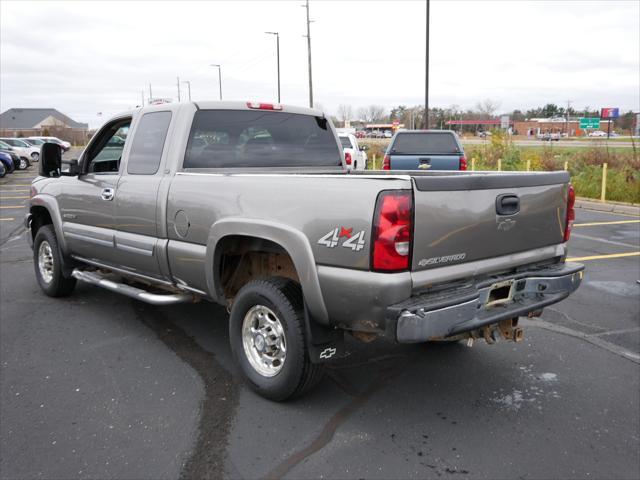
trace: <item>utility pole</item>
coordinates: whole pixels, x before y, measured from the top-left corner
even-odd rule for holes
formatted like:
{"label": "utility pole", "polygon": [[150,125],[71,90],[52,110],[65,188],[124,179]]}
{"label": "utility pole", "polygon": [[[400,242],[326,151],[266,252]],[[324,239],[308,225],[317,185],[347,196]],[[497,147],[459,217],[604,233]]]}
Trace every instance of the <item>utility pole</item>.
{"label": "utility pole", "polygon": [[210,64],[210,66],[217,67],[219,71],[219,99],[221,102],[222,98],[222,92],[221,73],[221,65],[219,64]]}
{"label": "utility pole", "polygon": [[566,130],[567,136],[568,138],[570,134],[569,121],[569,111],[571,103],[571,100],[567,100],[566,120]]}
{"label": "utility pole", "polygon": [[142,89],[141,92],[141,99],[142,101],[141,106],[144,107],[144,89]]}
{"label": "utility pole", "polygon": [[312,75],[311,45],[310,26],[311,21],[309,18],[309,0],[306,0],[306,5],[303,5],[306,9],[307,34],[308,52],[308,66],[309,88],[309,104],[310,108],[313,108],[313,98]]}
{"label": "utility pole", "polygon": [[426,46],[425,69],[425,129],[429,129],[429,36],[430,4],[430,0],[426,0]]}
{"label": "utility pole", "polygon": [[178,76],[177,78],[177,84],[178,102],[182,101],[181,100],[180,89],[180,80]]}
{"label": "utility pole", "polygon": [[279,36],[279,32],[264,32],[267,34],[274,35],[276,36],[277,50],[277,87],[278,93],[277,98],[278,103],[282,102],[281,101],[281,97],[280,76],[280,59]]}
{"label": "utility pole", "polygon": [[149,105],[151,102],[152,97],[153,99],[152,91],[152,87],[150,82],[149,84]]}
{"label": "utility pole", "polygon": [[191,101],[191,94],[190,85],[190,81],[184,81],[181,83],[186,83],[188,87],[188,97],[190,103]]}

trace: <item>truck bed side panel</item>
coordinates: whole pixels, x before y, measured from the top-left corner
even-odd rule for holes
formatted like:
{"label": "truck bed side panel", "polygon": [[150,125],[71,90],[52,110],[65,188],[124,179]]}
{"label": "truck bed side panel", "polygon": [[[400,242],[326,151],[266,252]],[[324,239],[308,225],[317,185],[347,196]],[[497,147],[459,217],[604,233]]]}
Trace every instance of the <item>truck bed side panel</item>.
{"label": "truck bed side panel", "polygon": [[[376,199],[380,190],[410,188],[410,181],[391,177],[374,177],[343,175],[294,175],[244,174],[232,175],[197,173],[179,173],[172,179],[167,204],[167,229],[170,242],[169,253],[172,273],[180,271],[180,279],[201,288],[204,284],[204,273],[202,264],[196,260],[198,249],[187,249],[185,244],[206,246],[212,226],[218,221],[229,218],[263,220],[285,225],[304,234],[310,244],[316,263],[362,270],[369,268],[371,226]],[[190,268],[184,265],[183,252],[190,250]]]}

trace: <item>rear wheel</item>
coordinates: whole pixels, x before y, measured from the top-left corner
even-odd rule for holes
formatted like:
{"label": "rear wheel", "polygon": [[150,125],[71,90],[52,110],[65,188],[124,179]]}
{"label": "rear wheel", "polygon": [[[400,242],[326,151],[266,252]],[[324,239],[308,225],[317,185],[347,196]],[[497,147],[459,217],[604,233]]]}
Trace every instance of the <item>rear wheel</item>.
{"label": "rear wheel", "polygon": [[39,154],[38,152],[34,152],[31,154],[31,158],[34,162],[38,162],[39,160]]}
{"label": "rear wheel", "polygon": [[62,272],[62,260],[54,230],[52,225],[44,225],[38,229],[34,241],[34,263],[36,278],[41,288],[46,295],[53,297],[58,297],[67,296],[71,294],[76,284],[76,278],[65,278]]}
{"label": "rear wheel", "polygon": [[263,397],[273,400],[282,401],[302,394],[310,389],[320,380],[322,373],[321,366],[311,363],[305,341],[303,303],[301,290],[298,284],[288,279],[276,277],[250,282],[241,289],[235,299],[230,318],[230,337],[231,349],[249,386]]}
{"label": "rear wheel", "polygon": [[27,158],[25,157],[20,157],[19,160],[18,169],[20,170],[24,170],[28,168],[29,166],[29,162]]}

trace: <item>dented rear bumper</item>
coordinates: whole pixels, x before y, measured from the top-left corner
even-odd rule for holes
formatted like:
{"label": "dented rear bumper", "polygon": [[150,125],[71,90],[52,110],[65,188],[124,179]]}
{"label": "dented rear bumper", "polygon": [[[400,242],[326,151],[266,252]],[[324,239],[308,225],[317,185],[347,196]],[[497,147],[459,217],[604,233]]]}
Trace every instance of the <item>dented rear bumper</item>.
{"label": "dented rear bumper", "polygon": [[565,263],[502,276],[494,276],[472,285],[464,285],[457,288],[417,295],[387,308],[386,313],[387,332],[395,337],[399,343],[415,343],[452,336],[467,332],[511,318],[527,315],[564,299],[579,287],[583,276],[584,265],[575,263]]}

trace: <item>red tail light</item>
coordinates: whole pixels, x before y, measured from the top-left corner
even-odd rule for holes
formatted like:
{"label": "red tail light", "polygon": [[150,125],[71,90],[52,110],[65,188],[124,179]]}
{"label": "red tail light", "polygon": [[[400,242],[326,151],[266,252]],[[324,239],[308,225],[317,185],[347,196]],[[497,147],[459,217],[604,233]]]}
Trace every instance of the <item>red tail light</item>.
{"label": "red tail light", "polygon": [[282,105],[278,104],[265,103],[255,102],[247,102],[246,104],[248,108],[254,109],[267,110],[282,110]]}
{"label": "red tail light", "polygon": [[467,161],[465,156],[461,156],[459,160],[459,170],[467,170],[468,166]]}
{"label": "red tail light", "polygon": [[350,153],[349,152],[345,152],[345,164],[347,165],[351,165],[352,163],[352,157]]}
{"label": "red tail light", "polygon": [[385,170],[390,170],[390,157],[389,155],[385,155],[383,159],[383,164],[382,169]]}
{"label": "red tail light", "polygon": [[413,199],[411,191],[403,190],[399,191],[382,191],[378,197],[374,217],[372,249],[372,270],[388,272],[405,270],[409,268],[412,235]]}
{"label": "red tail light", "polygon": [[573,223],[575,219],[575,211],[574,207],[575,201],[575,191],[572,185],[570,183],[568,186],[567,204],[566,221],[564,235],[564,242],[567,242],[569,240]]}

